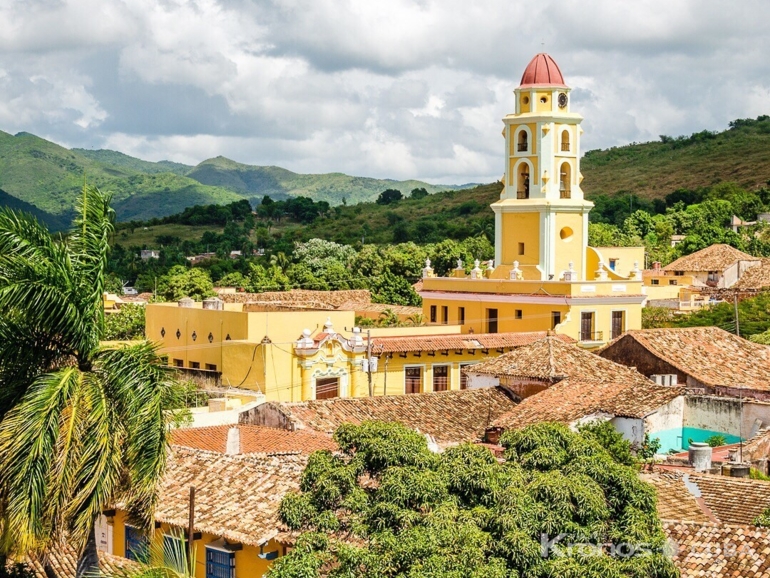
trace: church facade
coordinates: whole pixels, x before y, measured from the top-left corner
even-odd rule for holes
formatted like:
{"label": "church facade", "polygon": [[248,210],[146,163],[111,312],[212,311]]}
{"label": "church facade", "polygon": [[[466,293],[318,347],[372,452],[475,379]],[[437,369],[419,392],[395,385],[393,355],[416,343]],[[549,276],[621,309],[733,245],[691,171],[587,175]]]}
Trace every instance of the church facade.
{"label": "church facade", "polygon": [[644,297],[642,288],[643,248],[596,248],[588,246],[588,215],[594,204],[585,199],[581,187],[580,158],[581,116],[571,109],[570,91],[556,62],[547,54],[537,54],[525,69],[519,88],[515,88],[515,111],[504,118],[505,171],[500,199],[491,205],[495,215],[495,259],[482,267],[479,262],[468,275],[460,262],[450,277],[435,277],[429,266],[425,269],[421,293],[425,318],[431,323],[461,324],[464,332],[484,333],[551,330],[571,336],[586,348],[598,347],[629,329],[641,329],[641,308]]}

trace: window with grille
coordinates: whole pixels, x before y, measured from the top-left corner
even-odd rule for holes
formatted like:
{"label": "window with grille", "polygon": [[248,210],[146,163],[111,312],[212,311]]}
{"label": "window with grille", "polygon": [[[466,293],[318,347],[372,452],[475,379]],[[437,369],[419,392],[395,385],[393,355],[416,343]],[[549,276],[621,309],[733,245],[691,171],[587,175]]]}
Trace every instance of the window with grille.
{"label": "window with grille", "polygon": [[316,399],[327,399],[339,397],[339,377],[334,377],[332,378],[324,378],[316,379]]}
{"label": "window with grille", "polygon": [[200,364],[199,362],[191,361],[189,364],[190,368],[194,369],[198,369],[200,368]]}
{"label": "window with grille", "polygon": [[442,306],[441,309],[441,323],[444,324],[448,324],[448,306]]}
{"label": "window with grille", "polygon": [[235,578],[235,553],[211,548],[206,548],[206,578]]}
{"label": "window with grille", "polygon": [[561,323],[561,312],[557,311],[552,311],[551,316],[552,317],[551,328],[554,329]]}
{"label": "window with grille", "polygon": [[405,370],[405,393],[409,394],[416,393],[420,393],[422,388],[422,367],[407,367]]}
{"label": "window with grille", "polygon": [[431,304],[430,309],[430,321],[431,323],[435,323],[437,318],[437,306]]}
{"label": "window with grille", "polygon": [[459,307],[458,310],[458,323],[461,325],[465,324],[465,307]]}
{"label": "window with grille", "polygon": [[175,367],[183,367],[184,365],[184,361],[181,359],[173,359],[173,363]]}
{"label": "window with grille", "polygon": [[612,339],[619,337],[624,331],[624,311],[613,311],[611,320],[612,326]]}
{"label": "window with grille", "polygon": [[445,365],[439,365],[437,366],[433,366],[433,391],[447,391],[449,388],[448,380],[449,372],[449,366]]}
{"label": "window with grille", "polygon": [[216,371],[217,369],[217,365],[215,364],[206,364],[205,366],[206,370],[212,371]]}
{"label": "window with grille", "polygon": [[139,529],[131,526],[125,525],[125,557],[131,560],[141,562],[146,562],[148,554],[148,543],[147,539]]}

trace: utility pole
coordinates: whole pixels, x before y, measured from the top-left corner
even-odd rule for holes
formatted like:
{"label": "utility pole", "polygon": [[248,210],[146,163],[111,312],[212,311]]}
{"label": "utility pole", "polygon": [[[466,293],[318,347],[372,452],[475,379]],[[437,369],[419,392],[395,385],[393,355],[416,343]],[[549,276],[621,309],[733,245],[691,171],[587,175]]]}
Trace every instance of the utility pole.
{"label": "utility pole", "polygon": [[371,368],[371,332],[368,328],[367,333],[367,367],[368,385],[369,397],[373,397],[372,371]]}
{"label": "utility pole", "polygon": [[737,294],[738,293],[734,294],[734,305],[735,319],[736,331],[736,335],[740,337],[739,313],[738,304],[738,298]]}
{"label": "utility pole", "polygon": [[189,505],[188,528],[188,563],[189,561],[191,575],[194,575],[195,569],[193,565],[195,544],[194,543],[194,532],[195,510],[195,487],[191,486],[189,490]]}

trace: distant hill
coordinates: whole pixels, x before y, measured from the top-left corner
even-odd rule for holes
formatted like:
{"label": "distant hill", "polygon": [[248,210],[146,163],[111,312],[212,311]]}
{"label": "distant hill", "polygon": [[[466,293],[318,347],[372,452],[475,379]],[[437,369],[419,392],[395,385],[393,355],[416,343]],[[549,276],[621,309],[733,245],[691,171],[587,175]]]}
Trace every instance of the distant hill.
{"label": "distant hill", "polygon": [[18,212],[23,212],[31,215],[47,225],[50,230],[62,230],[68,228],[71,223],[71,215],[56,216],[41,210],[34,206],[18,199],[10,195],[4,191],[0,190],[0,207],[8,208]]}
{"label": "distant hill", "polygon": [[[198,204],[226,203],[245,198],[257,203],[266,194],[277,200],[301,195],[336,205],[373,201],[384,189],[393,188],[408,194],[412,189],[422,187],[432,193],[470,188],[474,185],[431,185],[415,180],[401,181],[358,177],[337,173],[311,175],[295,173],[281,167],[244,165],[223,157],[216,157],[192,166],[167,161],[149,162],[114,151],[102,150],[68,149],[28,133],[12,135],[0,131],[0,188],[8,194],[0,199],[0,204],[8,204],[8,195],[40,210],[49,221],[68,222],[84,179],[114,193],[114,203],[120,220],[145,219],[178,213],[187,207]],[[661,198],[679,188],[696,189],[724,181],[732,181],[749,188],[765,185],[770,181],[770,117],[733,121],[727,131],[696,133],[688,137],[661,137],[660,141],[586,152],[582,161],[583,189],[588,196],[632,192],[646,199]],[[341,216],[352,215],[350,223],[377,227],[388,213],[388,227],[395,226],[402,211],[421,210],[422,204],[410,201],[399,207],[373,208],[374,216],[371,221],[343,206]],[[461,194],[426,202],[425,216],[414,215],[406,219],[416,227],[416,219],[425,218],[419,230],[425,233],[430,227],[431,215],[445,210],[444,201],[488,203],[482,186],[473,194]],[[338,226],[327,223],[318,226]],[[343,234],[330,230],[329,234]]]}
{"label": "distant hill", "polygon": [[[6,201],[14,198],[40,210],[49,223],[67,224],[84,180],[114,194],[113,201],[119,220],[143,220],[178,213],[188,206],[227,203],[245,198],[255,202],[267,195],[279,200],[293,196],[308,196],[317,201],[324,200],[333,205],[374,200],[384,189],[393,188],[408,194],[412,189],[421,187],[432,193],[442,190],[462,188],[454,185],[437,186],[414,180],[402,181],[356,177],[337,173],[314,175],[297,174],[279,167],[249,166],[221,157],[207,160],[194,167],[169,161],[149,162],[116,151],[106,150],[70,149],[28,133],[13,135],[0,131],[0,188],[7,193]],[[0,196],[0,204],[10,205]]]}
{"label": "distant hill", "polygon": [[187,173],[188,176],[204,184],[231,189],[253,200],[260,199],[267,194],[277,200],[291,196],[305,196],[317,201],[324,200],[333,205],[341,204],[343,199],[350,204],[361,202],[372,201],[383,191],[389,188],[399,190],[405,194],[416,188],[424,188],[430,193],[465,188],[469,185],[431,185],[421,181],[413,180],[401,181],[350,176],[342,173],[310,174],[299,174],[280,167],[272,166],[256,166],[241,164],[220,156],[202,162]]}
{"label": "distant hill", "polygon": [[680,188],[695,189],[726,181],[734,182],[751,189],[770,183],[770,117],[765,115],[755,119],[744,119],[731,122],[728,130],[720,132],[703,131],[687,137],[671,137],[663,135],[660,141],[615,147],[605,150],[587,151],[581,162],[581,170],[585,178],[581,186],[588,195],[632,192],[646,199],[660,198]]}

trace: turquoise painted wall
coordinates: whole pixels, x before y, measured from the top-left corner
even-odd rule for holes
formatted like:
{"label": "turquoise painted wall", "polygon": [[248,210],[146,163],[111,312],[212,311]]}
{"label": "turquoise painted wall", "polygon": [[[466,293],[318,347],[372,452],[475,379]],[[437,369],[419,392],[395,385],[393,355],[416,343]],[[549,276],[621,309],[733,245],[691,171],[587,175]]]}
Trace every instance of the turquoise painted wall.
{"label": "turquoise painted wall", "polygon": [[674,428],[650,433],[650,439],[658,438],[661,442],[661,446],[659,453],[664,454],[673,449],[679,451],[687,450],[689,447],[688,439],[694,442],[704,442],[710,437],[716,435],[720,435],[724,437],[727,444],[737,443],[742,440],[737,436],[718,431],[687,427],[682,428]]}

